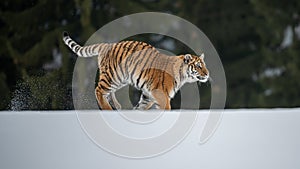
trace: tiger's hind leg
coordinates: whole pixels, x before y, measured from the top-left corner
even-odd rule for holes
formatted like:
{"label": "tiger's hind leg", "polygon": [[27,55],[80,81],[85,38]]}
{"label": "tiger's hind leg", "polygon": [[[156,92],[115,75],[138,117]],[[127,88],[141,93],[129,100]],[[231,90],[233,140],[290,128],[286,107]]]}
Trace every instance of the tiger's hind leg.
{"label": "tiger's hind leg", "polygon": [[112,92],[108,94],[107,97],[108,101],[112,107],[113,109],[120,110],[121,108],[121,106],[117,99],[116,100],[115,94],[116,93]]}
{"label": "tiger's hind leg", "polygon": [[96,100],[97,98],[98,104],[102,110],[113,110],[112,106],[109,103],[107,99],[107,95],[109,94],[109,91],[105,90],[101,85],[98,85],[95,90]]}
{"label": "tiger's hind leg", "polygon": [[157,104],[150,98],[144,94],[142,94],[138,103],[134,108],[135,109],[142,110],[157,109]]}

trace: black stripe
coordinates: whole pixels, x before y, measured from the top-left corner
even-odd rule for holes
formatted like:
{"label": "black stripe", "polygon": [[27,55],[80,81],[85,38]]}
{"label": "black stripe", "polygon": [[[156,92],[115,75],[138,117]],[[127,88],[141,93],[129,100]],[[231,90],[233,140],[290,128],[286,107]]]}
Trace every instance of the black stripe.
{"label": "black stripe", "polygon": [[95,52],[95,50],[98,46],[99,45],[94,45],[92,49],[93,53],[99,54],[97,53],[99,52]]}
{"label": "black stripe", "polygon": [[78,44],[76,47],[75,45],[74,52],[77,53],[80,48],[80,46]]}
{"label": "black stripe", "polygon": [[[154,88],[154,89],[158,89],[159,83],[156,83],[155,87]],[[159,73],[159,78],[157,79],[160,79],[161,75],[161,73]]]}
{"label": "black stripe", "polygon": [[[117,63],[116,61],[117,65],[119,62],[118,63],[118,58],[120,50],[120,49],[124,48],[124,47],[127,43],[126,42],[122,42],[122,44],[118,50],[116,56]],[[124,51],[123,50],[123,52],[124,52]]]}
{"label": "black stripe", "polygon": [[[144,73],[143,78],[145,78],[153,68],[152,67],[152,66],[155,61],[157,57],[156,56],[157,54],[152,57],[152,54],[148,57],[151,58],[149,57],[153,58],[149,66],[145,72]],[[150,84],[153,82],[153,77],[147,79],[150,79],[148,80],[144,80],[146,81],[142,84],[141,88],[143,88],[146,83],[149,85]],[[151,51],[154,52],[154,50]]]}
{"label": "black stripe", "polygon": [[113,54],[114,58],[116,58],[116,54],[122,45],[122,44],[120,41],[119,44],[118,42],[114,48]]}
{"label": "black stripe", "polygon": [[118,81],[121,82],[122,82],[122,80],[117,71],[117,58],[116,53],[118,53],[118,52],[122,46],[122,43],[118,43],[117,47],[116,48],[116,49],[113,54],[113,58],[110,59],[113,61],[112,64],[113,67],[115,72],[116,72],[116,76]]}
{"label": "black stripe", "polygon": [[85,46],[85,48],[84,46],[86,54],[85,55],[86,57],[89,56],[89,46]]}
{"label": "black stripe", "polygon": [[[151,77],[147,86],[150,89],[150,86],[152,85],[154,79],[153,76],[151,76]],[[154,72],[155,73],[155,72]],[[153,74],[152,75],[153,75]],[[149,85],[150,85],[150,86]]]}
{"label": "black stripe", "polygon": [[66,42],[69,46],[70,41],[74,41],[70,38],[68,38],[67,40],[66,38]]}
{"label": "black stripe", "polygon": [[114,83],[115,85],[119,84],[117,82],[116,76],[114,75],[114,71],[116,70],[111,69],[114,67],[112,67],[114,63],[113,64],[113,59],[111,58],[108,59],[109,61],[108,67],[109,65],[107,72],[108,73],[110,73],[111,77],[110,76],[112,83]]}
{"label": "black stripe", "polygon": [[142,85],[141,86],[141,90],[143,88],[147,81],[146,79]]}
{"label": "black stripe", "polygon": [[120,57],[118,64],[120,67],[121,72],[124,79],[125,80],[126,79],[124,74],[123,65],[125,69],[124,63],[125,65],[126,63],[125,62],[123,63],[122,64],[123,56],[127,57],[126,56],[127,54],[130,50],[130,48],[127,48],[132,45],[133,41],[127,41],[126,44],[125,48],[121,56]]}
{"label": "black stripe", "polygon": [[[109,71],[106,72],[107,76],[106,76],[108,81],[110,82],[107,82],[111,84],[115,84],[117,83],[113,80],[115,79],[112,79],[112,73]],[[111,86],[111,85],[110,84],[110,86]]]}
{"label": "black stripe", "polygon": [[152,68],[152,66],[157,57],[155,56],[153,56],[153,58],[152,62],[151,62],[149,67],[146,71],[143,77],[145,77]]}
{"label": "black stripe", "polygon": [[86,57],[87,56],[89,55],[89,46],[85,46]]}
{"label": "black stripe", "polygon": [[[169,74],[167,71],[165,71],[169,63],[170,56],[167,56],[167,61],[166,61],[163,71],[164,69],[163,75],[162,88],[164,85],[165,75],[166,73]],[[170,73],[171,73],[171,72],[170,71]],[[171,76],[171,75],[170,74],[170,76]]]}
{"label": "black stripe", "polygon": [[[137,48],[140,44],[140,42],[136,41],[134,41],[133,46],[128,47],[131,49],[127,52],[132,52],[132,53],[136,50],[136,46]],[[126,52],[126,54],[127,54],[127,53]]]}
{"label": "black stripe", "polygon": [[106,80],[103,78],[101,79],[100,79],[98,83],[103,82],[107,84],[108,85],[110,85],[110,83]]}
{"label": "black stripe", "polygon": [[114,75],[112,71],[111,70],[110,66],[109,66],[107,71],[106,72],[108,76],[109,77],[107,77],[110,82],[116,84],[115,79],[113,79],[114,77]]}
{"label": "black stripe", "polygon": [[[130,57],[126,57],[125,62],[124,60],[125,68],[126,72],[127,70],[127,75],[129,75],[128,64],[126,63],[130,61],[128,61],[131,57],[132,59],[132,54]],[[132,46],[130,51],[132,52],[135,51],[136,47],[139,46],[139,42],[135,41],[134,44],[134,46]],[[127,80],[127,77],[126,78]]]}
{"label": "black stripe", "polygon": [[[105,55],[108,53],[108,50],[110,50],[111,49],[111,45],[108,46],[108,45],[105,45],[105,46],[99,48],[99,51],[98,54]],[[101,51],[102,51],[102,52]],[[100,53],[101,52],[101,53]]]}
{"label": "black stripe", "polygon": [[[133,81],[133,76],[137,67],[140,65],[138,65],[143,59],[144,61],[144,58],[139,56],[144,52],[146,52],[148,51],[143,49],[147,46],[143,46],[141,50],[141,52],[139,52],[138,56],[135,57],[137,58],[136,62],[131,64],[132,65],[134,65],[135,66],[131,73],[131,78],[130,76],[132,83]],[[140,58],[142,59],[139,59]]]}
{"label": "black stripe", "polygon": [[[137,51],[136,47],[141,46],[140,45],[141,42],[138,42],[137,46],[136,45],[133,51],[132,49],[132,53],[130,58],[129,56],[128,59],[126,59],[126,64],[125,62],[126,66],[128,65],[127,62],[128,61],[129,64],[133,64],[132,61],[132,60],[136,58],[132,56],[134,56],[134,55]],[[141,50],[142,50],[144,46],[143,46]]]}
{"label": "black stripe", "polygon": [[99,86],[103,89],[107,91],[110,91],[110,89],[104,86],[100,83]]}
{"label": "black stripe", "polygon": [[96,47],[100,46],[98,45],[94,45],[92,49],[94,51]]}
{"label": "black stripe", "polygon": [[89,55],[92,56],[94,55],[92,51],[92,49],[94,45],[91,45],[89,49]]}
{"label": "black stripe", "polygon": [[175,88],[177,87],[177,83],[176,78],[173,83],[173,87],[174,97],[176,93]]}
{"label": "black stripe", "polygon": [[181,74],[184,63],[183,61],[180,66],[179,70],[178,74],[179,73],[180,82],[179,83],[183,82],[182,81],[182,74]]}
{"label": "black stripe", "polygon": [[[147,57],[147,59],[145,63],[143,64],[142,68],[144,68],[146,65],[151,56],[152,50],[151,49],[147,49],[150,51],[149,55],[146,54],[148,54],[148,50],[147,52],[146,50],[145,57]],[[144,69],[143,69],[138,78],[137,81],[137,86],[139,86],[139,82],[142,75],[146,70],[144,72]]]}
{"label": "black stripe", "polygon": [[121,56],[118,64],[120,64],[122,62],[123,56],[127,57],[126,56],[128,52],[129,52],[131,48],[130,48],[133,43],[133,41],[128,41],[125,47],[126,50],[124,50]]}
{"label": "black stripe", "polygon": [[90,56],[91,54],[90,50],[91,52],[91,46],[88,46],[88,51],[87,55]]}
{"label": "black stripe", "polygon": [[93,54],[93,50],[92,50],[94,46],[95,45],[91,45],[90,48],[89,52],[91,56],[95,55]]}
{"label": "black stripe", "polygon": [[84,57],[88,56],[87,55],[87,47],[85,47],[83,48],[85,55]]}
{"label": "black stripe", "polygon": [[[126,46],[128,42],[123,42],[122,46],[120,47],[118,52],[117,53],[116,58],[117,56],[116,60],[116,64],[118,64],[115,66],[119,67],[123,78],[124,78],[124,74],[122,68],[122,66],[120,64],[121,60],[120,62],[121,59],[118,61],[120,49],[124,48],[124,46]],[[123,51],[121,54],[121,57],[124,51],[123,49]]]}
{"label": "black stripe", "polygon": [[78,52],[80,53],[80,56],[83,56],[83,47],[81,47]]}
{"label": "black stripe", "polygon": [[71,48],[73,48],[76,44],[77,43],[71,42],[70,45]]}

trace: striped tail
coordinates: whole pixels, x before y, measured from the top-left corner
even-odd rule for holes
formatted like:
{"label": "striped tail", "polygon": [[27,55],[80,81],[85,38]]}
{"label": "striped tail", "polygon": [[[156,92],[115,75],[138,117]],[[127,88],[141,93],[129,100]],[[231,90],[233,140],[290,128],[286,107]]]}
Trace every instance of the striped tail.
{"label": "striped tail", "polygon": [[81,47],[83,46],[78,45],[75,41],[71,39],[67,32],[63,32],[63,40],[66,45],[75,53],[80,57],[88,57],[97,56],[99,53],[99,49],[103,46],[106,44],[98,44],[87,46]]}

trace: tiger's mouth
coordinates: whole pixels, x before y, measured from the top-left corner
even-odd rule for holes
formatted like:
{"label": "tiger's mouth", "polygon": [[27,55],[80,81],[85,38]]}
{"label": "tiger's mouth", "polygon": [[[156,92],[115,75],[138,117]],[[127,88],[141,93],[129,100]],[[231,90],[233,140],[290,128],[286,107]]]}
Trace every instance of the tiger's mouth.
{"label": "tiger's mouth", "polygon": [[207,82],[208,80],[208,76],[203,76],[205,77],[201,76],[197,76],[197,79],[201,82]]}

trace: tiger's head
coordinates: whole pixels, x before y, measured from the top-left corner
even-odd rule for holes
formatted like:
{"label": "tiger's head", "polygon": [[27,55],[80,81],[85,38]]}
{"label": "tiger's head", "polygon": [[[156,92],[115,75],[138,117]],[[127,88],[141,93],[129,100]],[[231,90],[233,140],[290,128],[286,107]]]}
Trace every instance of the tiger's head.
{"label": "tiger's head", "polygon": [[197,56],[189,54],[185,54],[184,57],[184,63],[188,65],[187,69],[188,81],[189,82],[194,82],[198,81],[203,82],[207,82],[209,79],[209,72],[204,61],[204,55],[203,53],[199,56]]}

